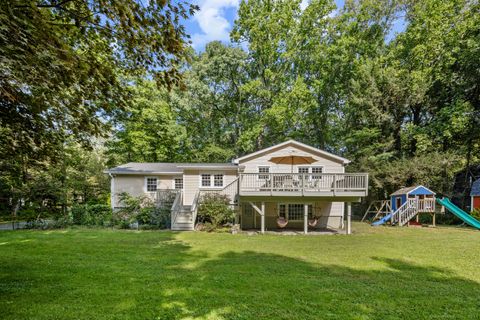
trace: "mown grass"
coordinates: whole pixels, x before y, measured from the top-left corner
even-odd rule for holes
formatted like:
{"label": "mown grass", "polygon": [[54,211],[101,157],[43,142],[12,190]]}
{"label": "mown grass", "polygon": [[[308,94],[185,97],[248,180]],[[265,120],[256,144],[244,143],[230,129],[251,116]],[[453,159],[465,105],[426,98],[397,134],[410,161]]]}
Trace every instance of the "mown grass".
{"label": "mown grass", "polygon": [[479,319],[480,301],[480,232],[469,229],[445,228],[428,229],[373,227],[355,223],[353,236],[257,236],[199,233],[145,232],[82,229],[57,231],[20,231],[0,233],[0,318],[5,319]]}

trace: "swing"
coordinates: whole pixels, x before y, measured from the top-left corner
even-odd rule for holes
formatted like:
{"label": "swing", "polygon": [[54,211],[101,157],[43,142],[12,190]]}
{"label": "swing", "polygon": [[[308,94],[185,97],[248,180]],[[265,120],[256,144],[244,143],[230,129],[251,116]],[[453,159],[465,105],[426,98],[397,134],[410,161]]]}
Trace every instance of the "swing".
{"label": "swing", "polygon": [[308,224],[310,227],[314,228],[318,223],[319,219],[316,217],[311,218],[313,219],[309,219]]}
{"label": "swing", "polygon": [[278,217],[276,221],[277,222],[277,226],[282,229],[286,227],[288,223],[288,220],[284,217]]}

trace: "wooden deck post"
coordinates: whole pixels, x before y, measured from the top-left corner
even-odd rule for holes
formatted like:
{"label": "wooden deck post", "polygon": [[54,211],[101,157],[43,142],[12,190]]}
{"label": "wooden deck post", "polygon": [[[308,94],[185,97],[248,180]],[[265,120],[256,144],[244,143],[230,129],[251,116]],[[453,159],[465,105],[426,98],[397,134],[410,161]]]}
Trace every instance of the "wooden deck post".
{"label": "wooden deck post", "polygon": [[262,202],[261,205],[261,233],[264,234],[265,232],[265,202]]}
{"label": "wooden deck post", "polygon": [[304,204],[304,234],[307,234],[308,232],[308,204]]}
{"label": "wooden deck post", "polygon": [[347,225],[346,232],[347,234],[351,234],[351,202],[347,202]]}

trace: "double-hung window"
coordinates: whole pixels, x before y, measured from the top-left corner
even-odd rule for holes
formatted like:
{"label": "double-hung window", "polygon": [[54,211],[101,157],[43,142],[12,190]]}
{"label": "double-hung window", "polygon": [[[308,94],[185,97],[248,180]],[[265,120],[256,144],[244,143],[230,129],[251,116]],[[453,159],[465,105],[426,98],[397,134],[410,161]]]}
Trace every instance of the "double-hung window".
{"label": "double-hung window", "polygon": [[269,179],[270,167],[268,166],[259,166],[258,169],[258,174],[259,172],[258,179],[263,180],[267,180]]}
{"label": "double-hung window", "polygon": [[183,188],[183,178],[181,177],[179,177],[174,179],[174,188],[177,190],[182,190]]}
{"label": "double-hung window", "polygon": [[209,174],[205,173],[200,175],[200,187],[207,188],[211,188],[211,187],[215,188],[219,188],[223,187],[224,183],[224,175],[222,174]]}
{"label": "double-hung window", "polygon": [[223,174],[214,174],[214,180],[213,178],[214,183],[214,187],[223,187]]}
{"label": "double-hung window", "polygon": [[317,180],[322,179],[323,167],[311,167],[311,174],[312,172],[311,178]]}
{"label": "double-hung window", "polygon": [[201,177],[201,186],[204,187],[210,187],[211,185],[211,175],[209,174],[202,174]]}
{"label": "double-hung window", "polygon": [[147,192],[156,192],[157,190],[157,178],[154,178],[150,177],[146,179],[146,188]]}

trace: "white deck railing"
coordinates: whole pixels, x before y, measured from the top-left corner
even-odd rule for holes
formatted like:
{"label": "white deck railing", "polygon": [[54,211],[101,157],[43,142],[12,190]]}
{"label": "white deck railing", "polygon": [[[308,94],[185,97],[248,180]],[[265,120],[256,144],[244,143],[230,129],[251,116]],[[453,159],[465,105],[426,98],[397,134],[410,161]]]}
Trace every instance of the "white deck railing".
{"label": "white deck railing", "polygon": [[240,173],[240,193],[245,192],[269,192],[287,191],[324,192],[363,192],[367,193],[368,189],[368,173],[313,173],[306,174],[294,173]]}

